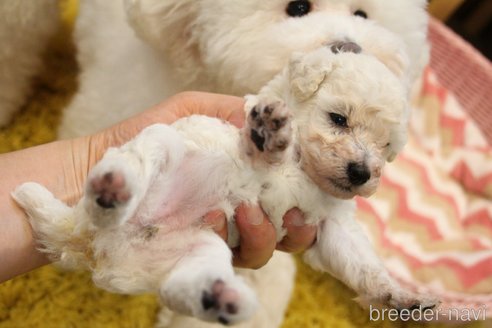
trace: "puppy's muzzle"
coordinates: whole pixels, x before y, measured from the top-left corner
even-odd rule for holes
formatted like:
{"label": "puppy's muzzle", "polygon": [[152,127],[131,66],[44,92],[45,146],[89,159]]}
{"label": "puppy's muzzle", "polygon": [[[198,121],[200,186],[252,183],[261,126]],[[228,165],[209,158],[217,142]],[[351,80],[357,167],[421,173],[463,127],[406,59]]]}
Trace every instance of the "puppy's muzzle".
{"label": "puppy's muzzle", "polygon": [[346,172],[350,182],[353,186],[360,186],[364,184],[370,179],[371,175],[370,171],[366,164],[353,162],[350,162],[347,166]]}

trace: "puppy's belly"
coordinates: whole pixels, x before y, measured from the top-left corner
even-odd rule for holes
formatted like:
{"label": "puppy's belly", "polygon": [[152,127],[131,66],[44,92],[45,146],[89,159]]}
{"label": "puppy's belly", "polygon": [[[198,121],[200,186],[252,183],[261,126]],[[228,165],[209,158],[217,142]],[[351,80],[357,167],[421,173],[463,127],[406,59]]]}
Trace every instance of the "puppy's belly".
{"label": "puppy's belly", "polygon": [[238,170],[230,156],[223,153],[217,153],[189,152],[184,158],[182,163],[177,170],[170,175],[170,179],[163,179],[150,188],[144,205],[140,208],[156,208],[148,212],[137,213],[136,218],[138,222],[166,227],[166,229],[182,229],[202,223],[203,216],[213,210],[221,210],[227,213],[238,206],[240,202],[254,200],[259,193],[260,185],[251,176],[252,170]]}
{"label": "puppy's belly", "polygon": [[240,138],[238,129],[220,120],[202,116],[192,116],[178,121],[173,125],[183,137],[187,148],[185,156],[174,172],[162,172],[162,177],[151,186],[147,194],[145,201],[155,210],[148,215],[152,222],[177,227],[185,227],[201,222],[201,218],[210,211],[218,209],[227,212],[232,210],[242,202],[256,202],[261,189],[261,178],[258,174],[249,164],[242,160],[240,153]]}

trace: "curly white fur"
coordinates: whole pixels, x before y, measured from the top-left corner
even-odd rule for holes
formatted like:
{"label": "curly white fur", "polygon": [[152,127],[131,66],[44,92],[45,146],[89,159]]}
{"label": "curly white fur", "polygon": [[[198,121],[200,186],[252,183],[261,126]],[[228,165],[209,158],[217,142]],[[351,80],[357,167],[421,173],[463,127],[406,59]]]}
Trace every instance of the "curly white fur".
{"label": "curly white fur", "polygon": [[31,79],[41,65],[41,54],[49,39],[54,33],[58,25],[58,5],[56,0],[16,0],[14,1],[0,1],[0,122],[0,127],[8,124],[14,112],[24,103],[26,95],[30,89]]}
{"label": "curly white fur", "polygon": [[[240,95],[256,93],[286,65],[292,53],[296,51],[310,51],[330,42],[351,40],[361,45],[364,50],[377,56],[395,70],[400,69],[403,60],[409,60],[408,80],[412,81],[418,76],[427,60],[428,48],[426,43],[427,19],[424,0],[320,0],[312,1],[312,11],[304,17],[290,17],[286,14],[287,0],[258,0],[240,1],[218,0],[85,0],[80,2],[80,10],[75,35],[81,72],[78,91],[65,113],[59,132],[60,138],[65,138],[89,134],[129,117],[179,91],[188,90],[200,90]],[[359,8],[368,14],[368,20],[353,15]],[[399,40],[405,47],[395,44],[394,40]],[[406,55],[398,56],[402,51]]]}
{"label": "curly white fur", "polygon": [[[294,55],[289,65],[256,96],[249,96],[246,103],[247,123],[242,130],[220,120],[201,116],[184,118],[169,126],[158,124],[146,128],[133,140],[121,147],[110,149],[89,174],[86,191],[80,202],[72,210],[54,199],[46,189],[34,183],[25,183],[12,194],[29,213],[36,233],[46,252],[63,265],[77,265],[91,270],[95,284],[108,290],[123,293],[157,292],[167,307],[179,313],[212,322],[235,323],[252,318],[258,304],[255,293],[232,269],[230,248],[201,221],[203,214],[218,209],[224,211],[231,222],[234,218],[234,210],[240,203],[260,204],[275,226],[279,240],[285,235],[281,218],[287,210],[296,206],[305,213],[307,223],[319,225],[317,242],[305,254],[306,261],[316,268],[333,274],[357,292],[361,302],[398,308],[433,307],[437,301],[407,292],[391,279],[355,220],[354,195],[368,196],[376,190],[384,163],[403,147],[408,107],[405,88],[398,77],[373,56],[366,54],[343,53],[334,54],[330,47],[323,47],[310,53]],[[237,244],[236,233],[229,236],[229,247]],[[72,222],[71,231],[64,230],[66,219]]]}

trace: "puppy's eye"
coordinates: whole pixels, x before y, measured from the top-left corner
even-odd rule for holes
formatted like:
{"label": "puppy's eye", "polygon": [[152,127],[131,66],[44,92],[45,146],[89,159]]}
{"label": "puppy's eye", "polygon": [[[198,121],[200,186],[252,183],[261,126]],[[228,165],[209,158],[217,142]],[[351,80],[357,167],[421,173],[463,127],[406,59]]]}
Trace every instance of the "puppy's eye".
{"label": "puppy's eye", "polygon": [[332,122],[337,126],[347,128],[348,126],[346,117],[336,113],[329,113],[329,116]]}
{"label": "puppy's eye", "polygon": [[357,10],[353,13],[354,16],[358,16],[363,18],[366,19],[368,18],[368,16],[366,12],[362,10],[359,9]]}
{"label": "puppy's eye", "polygon": [[308,14],[311,10],[311,2],[309,1],[303,0],[299,0],[295,1],[290,1],[287,6],[286,11],[289,16],[294,17],[300,17]]}

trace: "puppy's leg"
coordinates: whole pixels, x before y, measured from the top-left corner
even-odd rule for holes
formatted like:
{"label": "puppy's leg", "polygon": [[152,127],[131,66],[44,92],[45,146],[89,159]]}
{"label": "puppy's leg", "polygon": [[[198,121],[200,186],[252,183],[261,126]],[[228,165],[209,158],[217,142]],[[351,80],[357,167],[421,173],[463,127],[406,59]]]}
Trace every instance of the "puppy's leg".
{"label": "puppy's leg", "polygon": [[123,222],[130,218],[138,203],[138,198],[142,199],[144,190],[138,184],[140,169],[129,164],[131,161],[125,152],[114,151],[110,156],[105,156],[103,160],[96,165],[89,175],[85,196],[83,200],[84,208],[95,225],[101,228],[118,224]]}
{"label": "puppy's leg", "polygon": [[359,302],[364,306],[372,305],[387,306],[398,309],[433,308],[440,302],[433,298],[414,294],[403,290],[397,282],[393,280],[374,251],[372,246],[353,216],[354,211],[348,210],[345,215],[340,211],[336,212],[337,216],[333,216],[323,221],[319,226],[317,242],[311,249],[306,252],[304,259],[315,268],[330,273],[342,281],[359,294]]}
{"label": "puppy's leg", "polygon": [[[236,269],[236,274],[240,275],[256,292],[259,302],[258,309],[250,319],[236,325],[233,327],[242,328],[276,328],[280,327],[283,321],[286,309],[288,305],[294,284],[296,265],[291,255],[283,252],[275,252],[270,261],[264,266],[258,270],[242,269]],[[196,318],[181,315],[164,307],[159,311],[156,328],[220,328],[221,324],[211,323],[206,323]]]}
{"label": "puppy's leg", "polygon": [[83,206],[95,225],[101,228],[121,224],[131,217],[145,196],[148,189],[152,184],[162,182],[177,167],[183,156],[185,147],[181,136],[171,127],[160,124],[156,124],[144,129],[136,138],[119,148],[111,148],[89,174],[85,195],[83,199]]}
{"label": "puppy's leg", "polygon": [[59,200],[54,197],[47,189],[37,183],[29,182],[23,184],[16,188],[12,195],[16,202],[25,210],[29,217],[32,228],[37,241],[41,246],[40,250],[45,253],[53,261],[60,261],[59,264],[66,268],[75,268],[80,266],[83,262],[84,254],[71,245],[72,239],[75,227],[74,212],[73,208],[69,207]]}
{"label": "puppy's leg", "polygon": [[230,250],[220,237],[208,231],[201,231],[194,242],[186,256],[181,259],[162,286],[160,293],[165,304],[171,309],[181,314],[193,316],[206,321],[230,324],[249,319],[253,314],[257,306],[257,301],[254,293],[241,278],[235,275],[232,267]]}
{"label": "puppy's leg", "polygon": [[246,126],[243,129],[243,140],[245,144],[246,152],[253,160],[258,159],[269,164],[277,164],[282,162],[286,157],[289,152],[287,151],[292,141],[292,129],[290,112],[285,103],[280,100],[272,99],[268,97],[259,97],[253,96],[248,99],[246,106],[247,118]]}

